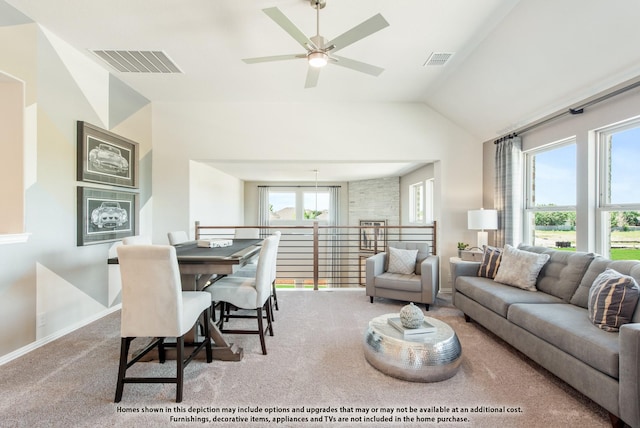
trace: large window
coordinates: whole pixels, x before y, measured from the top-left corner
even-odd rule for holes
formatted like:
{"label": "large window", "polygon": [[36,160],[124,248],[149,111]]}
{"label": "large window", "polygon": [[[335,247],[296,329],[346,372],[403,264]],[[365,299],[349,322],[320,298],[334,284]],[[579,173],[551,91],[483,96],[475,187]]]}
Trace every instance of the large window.
{"label": "large window", "polygon": [[409,213],[409,222],[417,224],[427,224],[433,222],[433,186],[434,180],[430,179],[423,182],[416,183],[409,186],[409,202],[410,206]]}
{"label": "large window", "polygon": [[635,119],[597,131],[597,137],[599,152],[599,196],[598,247],[601,252],[612,259],[640,259],[640,169],[637,164],[640,157],[640,118]]}
{"label": "large window", "polygon": [[571,138],[525,153],[526,173],[525,240],[533,245],[569,249],[575,249],[576,237],[576,148],[575,139]]}
{"label": "large window", "polygon": [[292,188],[288,189],[269,190],[269,220],[273,223],[301,223],[313,221],[328,221],[330,214],[330,199],[328,190],[320,188],[317,191],[304,188]]}

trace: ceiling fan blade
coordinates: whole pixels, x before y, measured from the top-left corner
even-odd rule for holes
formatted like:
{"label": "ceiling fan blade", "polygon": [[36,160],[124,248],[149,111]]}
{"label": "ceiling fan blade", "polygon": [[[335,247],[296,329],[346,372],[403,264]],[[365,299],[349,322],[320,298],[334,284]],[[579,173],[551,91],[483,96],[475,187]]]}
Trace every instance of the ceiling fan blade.
{"label": "ceiling fan blade", "polygon": [[306,58],[306,55],[302,54],[289,54],[287,55],[281,55],[261,57],[242,59],[242,61],[248,64],[277,61],[297,59]]}
{"label": "ceiling fan blade", "polygon": [[315,48],[317,46],[300,30],[276,7],[267,8],[262,11],[268,16],[299,43],[302,46],[307,49],[307,44]]}
{"label": "ceiling fan blade", "polygon": [[379,76],[384,70],[384,69],[373,65],[351,59],[339,56],[332,56],[338,61],[331,61],[332,64],[355,70],[364,73],[374,76]]}
{"label": "ceiling fan blade", "polygon": [[321,68],[315,67],[310,66],[309,65],[305,83],[305,88],[309,88],[316,87],[319,77],[320,72]]}
{"label": "ceiling fan blade", "polygon": [[327,43],[329,45],[335,45],[334,53],[344,48],[355,42],[389,26],[389,24],[381,14],[377,14],[365,21],[349,30]]}

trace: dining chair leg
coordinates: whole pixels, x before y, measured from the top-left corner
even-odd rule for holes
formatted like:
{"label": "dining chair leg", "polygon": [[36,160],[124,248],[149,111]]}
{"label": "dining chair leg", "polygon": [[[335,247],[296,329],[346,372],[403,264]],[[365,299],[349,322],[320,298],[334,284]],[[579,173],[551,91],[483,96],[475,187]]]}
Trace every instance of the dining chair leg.
{"label": "dining chair leg", "polygon": [[165,363],[166,359],[166,353],[164,343],[164,338],[161,338],[160,342],[158,344],[158,353],[159,361],[161,364]]}
{"label": "dining chair leg", "polygon": [[211,363],[213,359],[212,352],[212,347],[210,335],[209,321],[213,312],[210,306],[203,314],[203,338],[206,342],[205,348],[207,363]]}
{"label": "dining chair leg", "polygon": [[184,336],[177,338],[176,351],[177,352],[176,359],[177,363],[176,384],[176,403],[182,402],[183,394],[184,363]]}
{"label": "dining chair leg", "polygon": [[267,312],[267,316],[270,317],[270,321],[272,322],[275,321],[274,314],[273,305],[273,301],[271,297],[272,296],[270,296],[267,302],[267,304],[270,310],[268,311]]}
{"label": "dining chair leg", "polygon": [[272,323],[273,317],[273,309],[271,303],[271,299],[269,298],[265,305],[266,306],[267,318],[268,326],[267,328],[269,332],[270,336],[273,336],[273,327]]}
{"label": "dining chair leg", "polygon": [[273,294],[274,305],[276,310],[279,310],[277,295],[276,288],[276,281],[274,280],[272,284],[272,296]]}
{"label": "dining chair leg", "polygon": [[[263,319],[262,308],[257,308],[257,316],[259,333],[261,346],[263,355],[267,355],[266,345],[265,340],[264,332]],[[266,321],[269,322],[269,320]]]}
{"label": "dining chair leg", "polygon": [[128,363],[127,361],[130,344],[133,338],[123,337],[121,340],[121,344],[120,361],[118,375],[116,392],[114,402],[118,403],[121,401],[123,393],[124,381]]}

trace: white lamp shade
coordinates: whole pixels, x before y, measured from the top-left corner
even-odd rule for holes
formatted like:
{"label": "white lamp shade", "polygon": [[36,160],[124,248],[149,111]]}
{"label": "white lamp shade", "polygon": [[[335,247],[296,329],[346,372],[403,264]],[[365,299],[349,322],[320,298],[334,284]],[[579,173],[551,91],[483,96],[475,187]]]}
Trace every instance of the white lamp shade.
{"label": "white lamp shade", "polygon": [[498,226],[497,210],[490,210],[480,209],[478,210],[472,210],[468,211],[468,229],[475,230],[496,230]]}

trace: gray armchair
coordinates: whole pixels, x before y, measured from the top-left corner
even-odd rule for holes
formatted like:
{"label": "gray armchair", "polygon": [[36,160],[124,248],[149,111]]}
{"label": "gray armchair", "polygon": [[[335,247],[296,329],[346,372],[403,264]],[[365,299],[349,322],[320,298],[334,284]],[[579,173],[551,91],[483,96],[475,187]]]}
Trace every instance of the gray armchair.
{"label": "gray armchair", "polygon": [[420,303],[424,303],[427,311],[429,310],[429,305],[434,303],[439,289],[439,256],[431,254],[428,243],[416,242],[389,242],[389,247],[412,250],[418,250],[414,273],[396,273],[388,272],[389,256],[387,252],[379,253],[366,259],[366,293],[372,304],[374,297],[379,297]]}

